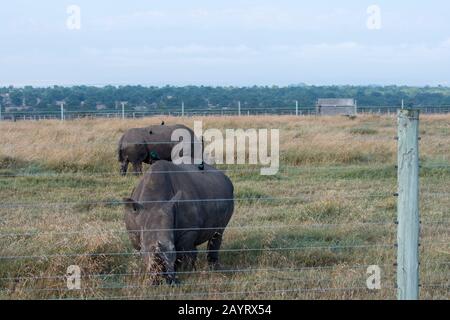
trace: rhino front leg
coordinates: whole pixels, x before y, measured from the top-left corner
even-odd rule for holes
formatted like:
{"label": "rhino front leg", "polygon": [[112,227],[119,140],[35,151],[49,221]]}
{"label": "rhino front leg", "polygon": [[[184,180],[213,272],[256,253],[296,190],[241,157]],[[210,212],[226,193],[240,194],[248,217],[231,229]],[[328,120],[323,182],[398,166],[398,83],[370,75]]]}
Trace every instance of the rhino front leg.
{"label": "rhino front leg", "polygon": [[189,271],[195,269],[195,265],[197,258],[197,250],[195,244],[195,240],[197,237],[197,232],[188,232],[181,237],[178,241],[177,249],[177,253],[176,270],[178,271],[185,270]]}
{"label": "rhino front leg", "polygon": [[165,270],[164,277],[167,285],[177,285],[179,284],[179,280],[176,277],[176,273],[173,265],[169,268]]}
{"label": "rhino front leg", "polygon": [[137,162],[139,163],[135,163],[131,164],[133,165],[133,174],[137,175],[141,175],[142,173],[142,162]]}
{"label": "rhino front leg", "polygon": [[208,263],[211,269],[217,269],[219,266],[219,251],[221,246],[222,238],[222,234],[218,232],[216,232],[213,236],[208,242],[207,249],[209,251],[207,255]]}
{"label": "rhino front leg", "polygon": [[176,270],[177,272],[182,271],[188,271],[195,270],[195,266],[197,258],[197,249],[194,247],[190,248],[185,248],[179,251],[184,251],[177,256],[176,265]]}
{"label": "rhino front leg", "polygon": [[129,162],[128,160],[125,160],[120,163],[120,174],[123,176],[125,176],[127,172],[128,168]]}

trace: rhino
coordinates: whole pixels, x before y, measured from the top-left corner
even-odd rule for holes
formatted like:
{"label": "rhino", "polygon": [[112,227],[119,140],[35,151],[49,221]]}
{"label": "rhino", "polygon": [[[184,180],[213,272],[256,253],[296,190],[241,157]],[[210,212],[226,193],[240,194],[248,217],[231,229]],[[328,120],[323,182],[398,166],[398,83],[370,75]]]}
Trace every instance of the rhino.
{"label": "rhino", "polygon": [[176,271],[182,269],[190,270],[195,267],[197,256],[197,246],[207,242],[207,258],[210,268],[217,268],[219,264],[219,251],[222,241],[223,233],[232,216],[234,208],[234,187],[229,178],[222,172],[207,164],[203,164],[203,169],[191,164],[183,164],[177,165],[168,161],[162,160],[154,163],[141,179],[130,198],[124,198],[125,210],[124,219],[131,243],[136,250],[140,251],[145,263],[147,271],[171,284],[178,283],[176,276]]}
{"label": "rhino", "polygon": [[191,146],[192,156],[194,153],[194,141],[198,141],[195,137],[194,132],[189,128],[183,125],[164,125],[164,121],[161,125],[154,125],[142,128],[133,128],[126,131],[119,140],[118,149],[118,160],[120,163],[120,175],[126,175],[130,163],[133,165],[133,174],[142,174],[142,163],[152,164],[156,160],[166,160],[171,161],[171,155],[173,147],[179,142],[172,142],[171,137],[173,132],[177,129],[187,129],[191,135]]}

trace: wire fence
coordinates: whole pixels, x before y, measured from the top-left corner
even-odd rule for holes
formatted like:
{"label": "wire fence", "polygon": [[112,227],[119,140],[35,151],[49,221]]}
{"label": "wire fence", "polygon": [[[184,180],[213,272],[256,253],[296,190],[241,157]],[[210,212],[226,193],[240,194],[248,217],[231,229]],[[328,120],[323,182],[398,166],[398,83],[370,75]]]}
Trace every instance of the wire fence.
{"label": "wire fence", "polygon": [[[144,228],[133,230],[91,227],[87,224],[84,229],[79,224],[69,229],[58,228],[51,221],[45,230],[11,226],[7,223],[0,224],[0,286],[0,297],[37,297],[51,299],[154,299],[222,297],[300,297],[304,294],[320,295],[326,297],[345,292],[354,297],[360,294],[382,298],[393,297],[397,286],[394,280],[396,242],[391,235],[398,223],[396,219],[384,216],[378,220],[354,221],[344,219],[336,223],[304,222],[263,224],[255,219],[248,225],[231,225],[227,227],[155,228]],[[52,239],[54,245],[42,248],[32,244],[36,236],[46,236],[77,237],[84,240],[104,234],[114,234],[206,231],[239,231],[247,235],[270,233],[283,236],[284,229],[314,231],[325,228],[333,230],[338,236],[334,239],[333,234],[319,238],[306,239],[302,245],[293,245],[289,239],[290,233],[285,234],[287,239],[266,243],[262,240],[245,242],[242,246],[228,245],[221,249],[169,250],[164,254],[208,254],[219,252],[232,257],[227,259],[228,266],[219,270],[209,269],[177,270],[176,275],[183,278],[181,284],[170,286],[149,282],[149,278],[171,276],[174,272],[141,270],[142,266],[138,268],[139,272],[125,272],[129,269],[122,264],[135,264],[146,252],[114,247],[116,252],[97,245],[85,252],[86,247],[73,245],[62,240]],[[448,252],[450,229],[448,213],[441,213],[442,219],[428,217],[421,220],[421,229],[430,228],[433,237],[422,238],[420,250],[425,251],[437,247],[420,266],[427,273],[438,267],[444,280],[437,280],[438,275],[427,278],[420,287],[433,297],[437,289],[444,292],[436,296],[441,297],[450,294],[448,282],[445,278],[449,273]],[[253,196],[222,198],[141,201],[141,206],[172,203],[201,205],[207,203],[230,202],[234,203],[257,202],[265,206],[276,204],[287,205],[291,203],[333,198],[352,200],[356,204],[359,200],[394,199],[398,195],[394,192],[382,192],[368,189],[351,194],[341,194],[335,190],[280,196]],[[31,220],[31,210],[51,211],[59,208],[93,206],[113,207],[127,205],[129,201],[117,200],[89,200],[90,196],[85,196],[81,201],[66,200],[48,201],[40,200],[15,202],[11,200],[0,202],[0,212],[10,213],[19,208],[29,210]],[[118,175],[118,172],[47,172],[39,173],[17,172],[0,173],[0,179],[77,177],[81,176],[96,177]],[[65,283],[73,276],[65,272],[65,263],[82,265],[94,259],[100,266],[97,274],[95,267],[79,274],[83,287],[76,289],[69,288]],[[365,169],[360,166],[341,166],[318,168],[301,168],[294,166],[284,166],[279,170],[286,173],[319,172],[323,169],[329,172],[341,172],[350,168]],[[376,291],[367,286],[367,268],[375,265],[383,269],[383,285]],[[341,240],[338,233],[341,228],[349,230],[347,236],[357,227],[367,232],[368,236],[363,241],[354,235],[348,240]],[[282,267],[283,263],[289,265],[293,254],[302,254],[313,266]],[[420,196],[440,201],[450,198],[450,192],[423,191]],[[224,168],[221,172],[231,174],[254,173],[260,168]],[[274,254],[269,267],[252,267],[259,256],[269,257]],[[445,163],[423,164],[422,169],[449,169],[450,164]],[[347,264],[345,260],[356,252],[360,252],[361,264]],[[380,239],[369,236],[373,228],[382,229],[382,235]],[[375,262],[367,260],[367,254],[374,250],[379,259]],[[117,266],[102,266],[106,259],[116,259]],[[189,172],[169,171],[151,171],[155,174],[176,174]],[[212,174],[218,171],[206,170],[188,171],[192,173]],[[340,282],[336,281],[336,272],[347,274]],[[39,264],[50,265],[45,271],[33,267]],[[393,178],[396,172],[394,166],[379,168],[392,170]],[[444,232],[437,238],[437,229]],[[243,266],[235,264],[243,261],[247,264]],[[284,278],[279,280],[274,274]],[[102,291],[112,291],[105,295]],[[315,276],[304,275],[310,272]],[[201,277],[194,280],[189,277]]]}
{"label": "wire fence", "polygon": [[[156,109],[141,111],[127,108],[123,110],[119,109],[91,110],[71,110],[67,108],[60,110],[43,110],[21,111],[13,111],[9,110],[0,114],[1,120],[19,121],[20,120],[68,120],[83,119],[87,118],[91,119],[102,118],[112,119],[116,118],[137,119],[147,117],[170,116],[178,117],[211,116],[244,116],[279,115],[302,116],[313,116],[318,115],[316,106],[306,106],[298,107],[294,106],[278,107],[252,107],[230,108],[184,108],[180,106],[172,106],[162,109]],[[390,114],[394,115],[402,106],[357,106],[357,114]],[[423,114],[445,114],[450,113],[450,105],[431,106],[421,105],[413,108],[420,110]]]}
{"label": "wire fence", "polygon": [[[336,266],[301,267],[293,268],[239,268],[216,270],[204,270],[178,271],[179,274],[186,275],[192,275],[211,276],[215,274],[225,274],[230,273],[234,274],[245,273],[251,274],[264,273],[282,274],[278,277],[285,277],[286,274],[298,273],[304,275],[305,272],[328,271],[343,269],[350,270],[356,270],[360,269],[365,271],[370,265],[365,265],[361,264],[355,265],[344,265]],[[82,274],[81,277],[91,280],[113,278],[113,279],[126,278],[134,278],[138,277],[145,281],[153,276],[159,276],[169,274],[166,272],[136,272],[134,273],[118,273],[90,274]],[[0,278],[0,281],[25,281],[29,284],[29,281],[52,280],[57,280],[56,284],[61,284],[61,281],[66,281],[71,275],[45,275],[43,276],[32,276],[10,277]],[[269,282],[301,280],[307,283],[308,279],[302,278],[294,278],[288,275],[288,278],[265,280],[258,279],[254,280],[230,280],[226,278],[222,282],[222,279],[212,279],[223,284],[238,284],[244,282],[250,283]],[[205,277],[196,281],[188,280],[178,284],[177,287],[187,287],[191,285],[200,286],[208,286],[215,282],[205,282]],[[96,287],[110,289],[122,289],[131,285],[125,284],[122,282],[106,286],[99,285],[96,282]],[[381,268],[385,268],[388,272],[384,277],[390,277],[389,269],[392,273],[396,264],[377,264]],[[54,290],[72,290],[65,287],[49,287],[47,288],[30,288],[30,291],[51,289]],[[449,266],[450,262],[442,262],[444,263],[423,264],[423,266],[430,267]],[[160,284],[145,284],[145,287],[154,287],[159,288]],[[366,280],[366,277],[361,276],[356,280]],[[445,287],[445,284],[433,284],[436,286],[440,285]],[[144,286],[141,284],[137,287]],[[10,289],[4,289],[10,291]]]}
{"label": "wire fence", "polygon": [[[235,267],[231,269],[209,270],[200,270],[178,271],[179,274],[186,275],[186,274],[190,275],[195,274],[199,275],[224,274],[231,273],[235,274],[244,273],[265,273],[269,272],[272,273],[284,273],[301,272],[321,270],[331,270],[338,269],[338,266],[319,266],[315,267],[307,267],[285,268],[282,267],[278,268],[245,268]],[[129,277],[150,277],[153,275],[165,275],[165,272],[143,272],[139,273],[118,273],[88,274],[82,274],[82,277],[89,278],[106,278]],[[0,278],[0,281],[6,280],[9,281],[16,281],[20,280],[24,281],[35,280],[45,280],[49,279],[64,280],[70,277],[64,273],[59,275],[30,276],[12,277],[8,277]],[[365,269],[370,265],[344,265],[340,267],[351,269]],[[385,265],[381,264],[378,266],[382,267],[393,266],[391,265]],[[189,281],[181,283],[186,285],[190,283]]]}
{"label": "wire fence", "polygon": [[[381,243],[381,244],[351,245],[333,245],[311,246],[289,247],[246,248],[229,249],[225,248],[221,249],[206,249],[184,250],[167,250],[163,252],[166,254],[181,254],[204,253],[211,253],[218,252],[225,253],[229,252],[231,253],[244,252],[267,251],[294,251],[303,250],[326,249],[357,249],[380,248],[393,248],[396,246],[392,244]],[[48,259],[66,257],[88,257],[111,256],[139,256],[147,252],[100,252],[98,253],[72,253],[56,254],[13,256],[1,256],[0,260],[42,259]],[[159,275],[157,274],[149,273],[152,275]]]}
{"label": "wire fence", "polygon": [[[120,176],[119,170],[115,171],[80,170],[66,171],[59,171],[51,169],[39,169],[43,172],[27,172],[28,168],[11,170],[0,171],[0,178],[65,178],[69,177],[76,178],[111,178]],[[283,166],[278,168],[278,174],[285,174],[318,173],[321,171],[345,173],[350,170],[357,170],[364,174],[364,170],[370,170],[379,169],[390,170],[393,178],[396,174],[396,166],[382,166],[378,167],[370,166],[359,166],[317,167],[310,167]],[[224,168],[217,171],[206,168],[180,171],[166,170],[152,170],[151,174],[203,174],[207,173],[214,174],[232,174],[236,175],[249,174],[259,174],[262,167],[257,167],[253,168]],[[420,166],[424,170],[435,170],[439,169],[446,170],[450,170],[450,164],[429,164]],[[133,171],[128,175],[133,178]],[[440,194],[446,194],[444,191]]]}
{"label": "wire fence", "polygon": [[[376,244],[344,245],[340,244],[326,245],[314,245],[289,247],[233,248],[226,248],[215,251],[223,253],[238,254],[256,252],[292,252],[310,250],[362,250],[395,248],[394,244],[380,243]],[[143,253],[133,251],[131,252],[112,252],[45,254],[23,255],[7,255],[3,254],[0,258],[0,263],[9,260],[16,262],[22,260],[46,260],[60,258],[70,259],[77,258],[127,256],[139,256]],[[265,272],[288,272],[312,270],[330,270],[334,267],[272,268],[260,268],[242,269],[236,268],[220,270],[197,270],[176,272],[180,275],[195,274],[203,275],[208,274],[231,274]],[[0,282],[11,282],[15,284],[24,282],[29,284],[19,292],[26,292],[30,294],[49,293],[73,292],[73,290],[50,287],[33,288],[29,280],[55,279],[66,280],[67,276],[63,276],[12,277],[0,278]],[[110,285],[91,285],[81,291],[104,290],[144,290],[153,287],[157,288],[160,286],[144,284]],[[256,229],[274,229],[286,227],[292,228],[297,227],[313,227],[311,226],[277,225],[258,226],[251,225],[247,226],[231,226],[227,229],[237,229],[245,231]],[[115,274],[91,274],[83,275],[83,279],[100,278],[136,277],[135,273]],[[182,298],[199,296],[199,292],[183,293],[177,292],[170,294],[157,294],[146,296],[150,298],[177,297]],[[141,229],[140,232],[178,231],[206,230],[210,228],[180,228],[176,229]],[[179,254],[202,253],[210,253],[216,250],[201,249],[203,250],[176,250],[172,252],[166,252],[166,254],[174,253]],[[274,285],[278,281],[261,279],[253,282],[261,286]],[[387,225],[387,222],[366,222],[360,226],[374,226]],[[159,276],[165,276],[166,272],[146,272],[144,277]],[[2,293],[13,294],[17,291],[15,286],[11,288],[5,288]],[[182,285],[183,288],[198,288],[199,284],[187,283]],[[5,234],[1,233],[0,238],[11,236],[27,235],[23,233]],[[84,231],[59,232],[60,235],[77,234]],[[234,201],[238,199],[206,199],[215,202],[220,200],[227,201]],[[122,295],[122,299],[134,298],[143,296],[132,296]],[[126,233],[126,230],[108,230],[109,232]],[[220,284],[225,287],[232,284],[229,280]],[[44,235],[44,232],[34,231],[34,235]],[[315,224],[314,227],[325,227],[325,224]],[[280,282],[292,284],[296,280]],[[203,287],[211,287],[208,283],[203,283]],[[335,227],[339,224],[331,224],[327,227]],[[234,281],[235,286],[243,281]],[[289,290],[278,290],[289,294]],[[226,296],[228,292],[220,292],[220,294]],[[223,231],[220,227],[213,229]],[[238,293],[230,292],[230,296]],[[208,297],[207,292],[201,293]],[[277,200],[286,200],[286,198],[280,198]],[[396,225],[391,220],[390,225]],[[12,203],[5,206],[10,208]],[[356,268],[361,268],[361,266],[352,266]],[[115,299],[111,295],[108,299]],[[313,292],[317,289],[309,289]],[[269,294],[272,290],[266,290]],[[188,202],[197,200],[190,199]],[[333,288],[339,291],[340,288]],[[166,203],[171,200],[161,202]],[[245,198],[248,200],[253,198]]]}
{"label": "wire fence", "polygon": [[[232,230],[236,230],[246,232],[253,230],[260,230],[299,229],[335,228],[364,227],[384,227],[382,228],[395,227],[398,222],[393,220],[391,221],[355,222],[329,223],[314,223],[292,224],[253,225],[232,225],[225,227],[195,228],[181,228],[159,229],[149,229],[143,228],[134,230],[114,229],[104,229],[88,227],[84,230],[80,230],[76,231],[72,230],[58,231],[39,231],[39,230],[20,232],[10,232],[0,233],[0,238],[13,237],[49,236],[58,236],[83,235],[83,237],[96,236],[100,234],[124,234],[132,232],[160,232],[171,231],[175,232],[192,231],[209,231],[213,230],[217,231]],[[422,228],[430,228],[437,229],[441,228],[450,229],[450,220],[426,220],[421,222]]]}
{"label": "wire fence", "polygon": [[[362,195],[328,193],[307,193],[290,196],[276,197],[268,197],[262,196],[231,198],[215,198],[166,200],[148,200],[138,202],[142,205],[175,203],[177,204],[202,203],[214,203],[227,202],[231,203],[240,202],[279,202],[285,204],[288,202],[301,202],[329,198],[331,197],[350,200],[363,198],[368,199],[380,198],[381,199],[398,195],[395,193],[373,193]],[[131,203],[129,201],[117,200],[109,200],[99,201],[94,200],[90,201],[76,201],[42,202],[38,203],[34,202],[13,202],[9,203],[5,202],[0,204],[0,209],[25,208],[48,208],[69,207],[110,206],[123,206]],[[426,197],[438,198],[443,197],[450,197],[450,193],[442,192],[423,192],[421,196]]]}

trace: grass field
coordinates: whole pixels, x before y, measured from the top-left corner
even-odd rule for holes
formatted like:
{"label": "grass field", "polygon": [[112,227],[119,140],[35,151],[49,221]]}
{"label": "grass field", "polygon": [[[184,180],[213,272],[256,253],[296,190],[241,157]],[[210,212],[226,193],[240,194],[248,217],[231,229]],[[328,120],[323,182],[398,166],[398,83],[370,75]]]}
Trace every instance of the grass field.
{"label": "grass field", "polygon": [[[280,128],[280,173],[275,176],[260,176],[258,170],[235,172],[243,166],[229,166],[229,174],[235,186],[235,197],[253,199],[238,201],[229,229],[225,233],[221,256],[222,272],[208,272],[204,253],[200,253],[197,268],[193,273],[179,275],[183,283],[177,287],[150,285],[139,256],[135,254],[125,232],[121,199],[129,196],[139,178],[119,176],[116,149],[118,138],[128,128],[161,123],[159,118],[132,120],[97,120],[22,122],[0,122],[0,299],[118,298],[189,299],[395,299],[396,224],[396,168],[396,120],[394,116],[373,116],[360,116],[353,120],[342,117],[203,117],[204,128]],[[449,299],[450,271],[450,115],[421,117],[421,213],[422,217],[421,246],[421,299]],[[366,265],[380,265],[382,272],[382,290],[366,290]],[[68,265],[80,265],[82,272],[81,290],[73,291],[67,290],[65,276]],[[194,118],[164,118],[166,123],[183,123],[192,127]],[[268,197],[289,199],[267,201]]]}

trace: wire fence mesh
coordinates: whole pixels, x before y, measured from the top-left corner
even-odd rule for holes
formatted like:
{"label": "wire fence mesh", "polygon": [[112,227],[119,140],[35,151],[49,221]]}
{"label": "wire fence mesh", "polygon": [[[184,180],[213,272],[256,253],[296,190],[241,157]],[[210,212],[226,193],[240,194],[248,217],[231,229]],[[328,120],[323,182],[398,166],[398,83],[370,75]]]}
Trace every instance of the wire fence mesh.
{"label": "wire fence mesh", "polygon": [[[1,116],[3,120],[17,121],[22,120],[67,120],[104,118],[109,119],[137,119],[147,117],[169,116],[180,117],[209,116],[232,116],[269,115],[312,116],[319,115],[315,106],[306,106],[298,107],[294,106],[263,107],[221,108],[185,108],[181,106],[169,106],[163,109],[142,111],[134,110],[128,107],[124,109],[98,110],[74,110],[69,107],[54,109],[55,110],[13,111],[3,112]],[[362,114],[381,114],[394,115],[402,106],[357,106],[357,113]],[[446,114],[450,112],[450,106],[446,105],[434,106],[428,106],[423,105],[414,107],[425,114]]]}
{"label": "wire fence mesh", "polygon": [[[344,220],[337,223],[317,222],[282,223],[275,221],[261,226],[255,217],[248,225],[230,225],[225,230],[244,233],[250,240],[238,248],[234,242],[220,250],[173,250],[165,253],[195,253],[206,254],[217,251],[234,258],[225,258],[227,266],[219,270],[212,270],[204,265],[195,270],[177,272],[184,280],[175,287],[151,283],[147,278],[171,274],[166,272],[149,272],[136,267],[129,269],[123,265],[137,265],[137,259],[144,253],[119,246],[111,246],[118,251],[108,251],[101,245],[91,248],[52,238],[53,246],[40,248],[33,244],[34,237],[51,236],[86,239],[98,237],[105,234],[126,234],[130,232],[193,231],[205,231],[211,228],[182,228],[129,230],[113,228],[108,224],[101,228],[94,227],[81,229],[82,223],[72,225],[68,228],[59,228],[50,221],[40,229],[17,227],[0,220],[0,241],[3,246],[0,250],[0,297],[63,299],[147,299],[237,297],[291,297],[300,298],[307,293],[327,297],[335,297],[331,293],[348,292],[351,297],[360,297],[362,293],[372,295],[378,291],[370,290],[366,284],[368,267],[375,265],[383,269],[383,284],[380,290],[389,292],[375,297],[382,298],[393,297],[396,289],[395,278],[395,240],[392,236],[396,226],[396,220],[386,215],[376,221]],[[448,211],[422,219],[422,230],[430,229],[432,237],[421,240],[421,249],[426,255],[421,266],[427,277],[420,287],[427,291],[427,297],[433,297],[433,290],[445,291],[436,297],[445,297],[449,288],[444,276],[449,274],[448,249],[449,229]],[[331,198],[351,200],[359,211],[365,211],[364,206],[359,207],[358,202],[395,199],[395,192],[381,192],[374,189],[359,190],[360,194],[340,194],[334,190],[291,195],[257,196],[247,196],[224,199],[188,199],[177,201],[182,203],[225,202],[257,202],[264,206],[282,205]],[[45,212],[47,218],[65,214],[54,209],[85,206],[100,206],[119,208],[129,202],[119,200],[98,200],[98,196],[86,194],[78,202],[71,199],[20,201],[1,199],[0,212],[9,214],[18,209],[28,210],[30,220],[35,210]],[[118,176],[118,171],[91,172],[84,170],[77,172],[22,172],[16,171],[0,173],[0,179],[18,181],[22,178],[48,178],[52,179],[82,177],[96,178]],[[250,239],[252,234],[283,235],[289,240],[290,232],[285,234],[285,229],[305,230],[303,245],[291,246],[292,241],[267,242],[263,239]],[[301,168],[297,166],[285,166],[280,168],[280,173],[293,174],[297,173],[336,172],[358,168],[362,166],[334,166]],[[69,289],[65,282],[72,276],[64,270],[71,263],[87,266],[87,261],[96,263],[80,273],[83,285],[80,289]],[[447,201],[450,197],[450,192],[429,190],[420,194],[434,201]],[[314,266],[282,267],[283,264],[292,265],[289,254],[301,252],[303,259]],[[260,168],[225,168],[221,171],[229,174],[256,174]],[[445,163],[423,164],[422,170],[449,169],[450,164]],[[361,264],[348,264],[349,258],[356,251],[361,252]],[[332,230],[331,234],[320,235],[327,240],[315,239],[317,230],[326,228]],[[354,231],[356,227],[366,231],[367,237],[362,243]],[[356,241],[347,243],[341,239],[340,229],[351,229],[345,235]],[[171,200],[142,201],[143,205],[171,203]],[[440,268],[441,281],[429,274],[433,268]],[[367,258],[368,251],[374,251],[379,260],[374,261]],[[381,229],[380,239],[370,235],[374,228]],[[397,171],[393,165],[381,169],[388,169],[394,179]],[[156,174],[174,174],[178,171],[152,171]],[[38,264],[49,265],[44,271],[33,267]],[[254,262],[257,266],[262,261],[270,267],[251,267]],[[274,273],[292,276],[281,279],[275,278]],[[92,146],[92,142],[81,142],[74,145]],[[12,148],[18,144],[0,144],[4,147]],[[340,183],[352,183],[353,180],[343,178]],[[378,140],[394,142],[390,136]],[[112,146],[110,142],[99,142],[99,145]],[[104,259],[115,259],[112,266]],[[188,276],[204,277],[195,281]],[[236,265],[241,260],[246,262],[245,266]],[[101,291],[119,291],[105,295]],[[60,143],[67,148],[75,144]],[[309,251],[317,255],[311,259]],[[207,169],[201,172],[194,170],[199,173],[210,173]],[[437,230],[443,231],[437,239]],[[129,270],[140,270],[137,272],[125,272]],[[248,278],[238,277],[244,273]],[[27,250],[18,250],[19,245]],[[368,138],[357,138],[363,142]],[[427,250],[437,246],[438,250]],[[264,261],[273,254],[274,258]],[[221,231],[226,228],[212,228]],[[49,216],[47,210],[55,215]]]}

